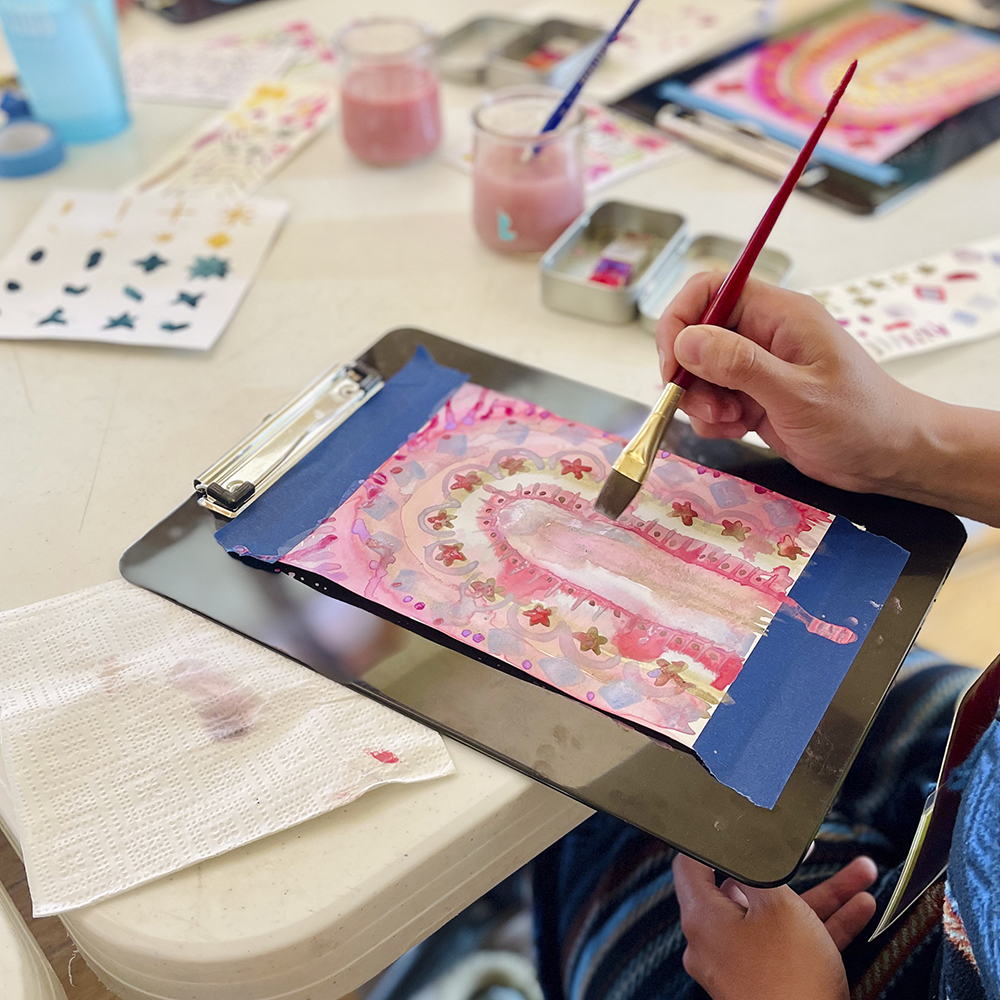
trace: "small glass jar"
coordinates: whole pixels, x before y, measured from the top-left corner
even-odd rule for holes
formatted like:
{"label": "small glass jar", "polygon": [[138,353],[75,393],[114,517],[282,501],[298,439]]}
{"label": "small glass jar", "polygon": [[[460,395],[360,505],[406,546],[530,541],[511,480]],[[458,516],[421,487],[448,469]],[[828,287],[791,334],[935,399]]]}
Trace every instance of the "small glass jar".
{"label": "small glass jar", "polygon": [[541,87],[511,87],[488,96],[474,111],[473,196],[473,219],[477,234],[487,246],[504,253],[540,253],[547,249],[584,209],[583,112],[579,105],[574,105],[556,129],[542,134],[541,129],[562,96],[557,90]]}
{"label": "small glass jar", "polygon": [[434,35],[418,21],[402,18],[373,18],[353,22],[341,31],[335,41],[341,75],[341,117],[344,139],[352,153],[365,162],[377,165],[401,164],[426,156],[438,147],[441,137],[441,121],[438,79],[434,65]]}

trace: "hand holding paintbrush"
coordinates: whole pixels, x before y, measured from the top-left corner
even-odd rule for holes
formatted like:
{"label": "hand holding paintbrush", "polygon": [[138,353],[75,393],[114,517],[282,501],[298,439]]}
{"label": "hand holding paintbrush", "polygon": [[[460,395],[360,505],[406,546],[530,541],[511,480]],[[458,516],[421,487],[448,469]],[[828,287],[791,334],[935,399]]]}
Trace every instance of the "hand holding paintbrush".
{"label": "hand holding paintbrush", "polygon": [[[595,503],[595,508],[610,519],[617,519],[637,494],[648,475],[664,434],[676,410],[685,389],[689,387],[694,378],[679,366],[647,419],[616,461]],[[701,319],[702,324],[726,325],[756,260],[775,224],[793,188],[798,181],[857,66],[855,60],[848,69],[830,100],[824,113],[798,155],[789,172],[739,258]]]}

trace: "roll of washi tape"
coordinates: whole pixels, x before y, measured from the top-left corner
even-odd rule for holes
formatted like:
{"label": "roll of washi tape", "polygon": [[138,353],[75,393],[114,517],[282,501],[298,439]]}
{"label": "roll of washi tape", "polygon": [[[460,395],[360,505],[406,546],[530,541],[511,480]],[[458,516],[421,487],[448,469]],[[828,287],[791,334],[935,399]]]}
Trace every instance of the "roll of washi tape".
{"label": "roll of washi tape", "polygon": [[64,160],[64,147],[53,129],[41,122],[27,117],[18,117],[10,120],[8,124],[0,128],[0,177],[22,177],[42,173],[59,165]]}

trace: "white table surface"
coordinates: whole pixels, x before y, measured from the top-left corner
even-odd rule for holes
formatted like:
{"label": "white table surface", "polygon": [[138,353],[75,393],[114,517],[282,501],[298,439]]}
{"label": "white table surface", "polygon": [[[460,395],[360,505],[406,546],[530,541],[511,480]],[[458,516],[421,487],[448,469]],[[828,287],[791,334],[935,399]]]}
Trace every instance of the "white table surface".
{"label": "white table surface", "polygon": [[[292,202],[291,216],[241,309],[213,350],[203,353],[64,342],[0,342],[0,609],[19,606],[114,578],[120,553],[190,493],[192,478],[323,368],[356,355],[389,328],[413,325],[650,403],[659,389],[654,342],[639,326],[602,326],[550,312],[541,304],[537,263],[500,257],[479,245],[470,224],[470,178],[434,159],[400,169],[370,169],[348,156],[335,123],[260,191]],[[586,808],[451,741],[458,774],[425,785],[382,788],[323,818],[63,918],[86,958],[124,999],[154,996],[195,1000],[338,997],[363,981],[588,815]],[[1000,233],[1000,143],[970,158],[880,218],[855,216],[795,193],[770,242],[794,257],[791,287],[817,287]],[[38,178],[0,182],[0,248],[10,243],[54,186],[115,188],[147,168],[210,113],[204,109],[147,104],[134,106],[134,125],[125,135],[93,146],[73,147],[63,168]],[[693,231],[747,237],[773,193],[773,183],[694,154],[628,180],[600,195],[681,211]],[[125,16],[123,39],[195,38],[306,17],[329,30],[360,13],[414,14],[445,30],[482,9],[469,0],[381,0],[377,7],[340,0],[271,0],[182,30],[140,10]],[[1000,337],[893,363],[891,373],[916,389],[956,402],[1000,409]],[[446,105],[469,107],[476,92],[446,87]],[[16,821],[0,788],[0,820],[16,840]],[[505,13],[538,5],[507,0]]]}

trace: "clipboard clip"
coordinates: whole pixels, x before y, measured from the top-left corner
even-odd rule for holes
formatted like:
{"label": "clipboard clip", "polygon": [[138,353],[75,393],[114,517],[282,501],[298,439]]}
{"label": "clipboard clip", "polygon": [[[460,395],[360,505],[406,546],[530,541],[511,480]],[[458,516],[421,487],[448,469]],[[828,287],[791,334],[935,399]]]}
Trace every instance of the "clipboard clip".
{"label": "clipboard clip", "polygon": [[357,410],[383,386],[383,379],[376,370],[361,362],[356,361],[328,369],[285,405],[264,419],[261,424],[218,461],[193,480],[198,504],[230,520],[242,512],[286,471]]}
{"label": "clipboard clip", "polygon": [[[715,157],[731,162],[776,181],[783,179],[797,156],[798,149],[767,136],[759,126],[749,121],[732,121],[706,111],[688,109],[669,102],[659,109],[654,124],[660,129]],[[830,171],[823,164],[813,163],[806,167],[797,185],[808,188],[825,179]]]}

